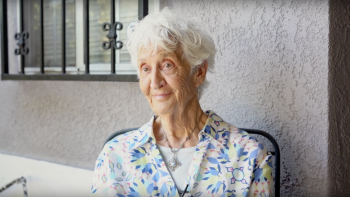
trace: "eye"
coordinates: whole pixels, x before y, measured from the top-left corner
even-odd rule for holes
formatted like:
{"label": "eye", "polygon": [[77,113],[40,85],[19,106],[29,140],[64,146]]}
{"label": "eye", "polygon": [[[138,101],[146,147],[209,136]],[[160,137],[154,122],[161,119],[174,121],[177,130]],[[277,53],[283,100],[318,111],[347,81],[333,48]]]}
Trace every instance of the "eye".
{"label": "eye", "polygon": [[150,68],[146,65],[145,65],[141,66],[141,68],[142,72],[146,72],[150,71]]}
{"label": "eye", "polygon": [[166,68],[171,68],[173,65],[169,63],[167,63],[163,66]]}

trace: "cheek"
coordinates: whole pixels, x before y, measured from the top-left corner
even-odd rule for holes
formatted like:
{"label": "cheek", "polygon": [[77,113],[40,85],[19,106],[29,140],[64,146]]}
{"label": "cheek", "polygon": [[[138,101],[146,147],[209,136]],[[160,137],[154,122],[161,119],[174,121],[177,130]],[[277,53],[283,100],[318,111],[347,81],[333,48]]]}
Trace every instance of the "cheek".
{"label": "cheek", "polygon": [[188,73],[189,72],[183,71],[182,72],[178,72],[177,75],[176,79],[176,84],[178,84],[178,90],[177,99],[179,100],[183,100],[190,96],[193,88],[192,86],[193,86],[191,79]]}
{"label": "cheek", "polygon": [[149,84],[150,85],[148,81],[150,80],[142,79],[140,77],[139,86],[143,94],[147,97],[149,94],[149,86],[150,88]]}

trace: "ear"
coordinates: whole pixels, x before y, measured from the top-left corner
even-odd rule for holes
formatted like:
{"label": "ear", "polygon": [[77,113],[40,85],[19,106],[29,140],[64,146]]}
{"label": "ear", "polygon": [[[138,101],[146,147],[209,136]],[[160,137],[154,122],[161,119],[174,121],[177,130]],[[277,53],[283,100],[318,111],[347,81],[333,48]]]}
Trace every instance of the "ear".
{"label": "ear", "polygon": [[208,68],[208,64],[206,59],[202,64],[197,67],[197,71],[195,73],[195,87],[199,87],[203,82],[206,76],[206,75]]}

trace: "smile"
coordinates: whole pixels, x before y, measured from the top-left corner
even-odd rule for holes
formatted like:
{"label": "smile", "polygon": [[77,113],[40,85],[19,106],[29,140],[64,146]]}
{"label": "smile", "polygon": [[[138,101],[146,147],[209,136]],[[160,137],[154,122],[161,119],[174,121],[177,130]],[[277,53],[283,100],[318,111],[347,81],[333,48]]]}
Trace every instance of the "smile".
{"label": "smile", "polygon": [[153,98],[157,100],[163,100],[167,98],[172,94],[170,93],[164,93],[162,94],[156,94],[152,95]]}

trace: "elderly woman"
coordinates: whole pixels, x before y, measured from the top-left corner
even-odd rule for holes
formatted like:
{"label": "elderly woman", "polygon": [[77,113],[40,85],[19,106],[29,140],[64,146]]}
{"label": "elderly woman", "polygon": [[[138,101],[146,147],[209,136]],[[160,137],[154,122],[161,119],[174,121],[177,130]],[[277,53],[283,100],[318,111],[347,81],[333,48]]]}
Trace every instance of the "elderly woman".
{"label": "elderly woman", "polygon": [[138,70],[140,88],[155,114],[148,123],[138,129],[116,137],[105,145],[96,163],[92,189],[92,193],[109,196],[181,196],[183,192],[187,196],[269,196],[271,192],[271,156],[266,150],[263,145],[243,131],[239,131],[236,127],[224,121],[213,111],[203,111],[199,102],[200,91],[206,84],[206,73],[214,66],[215,46],[211,37],[192,22],[177,15],[171,13],[167,8],[159,13],[147,16],[139,24],[128,40],[128,49],[132,59]]}

